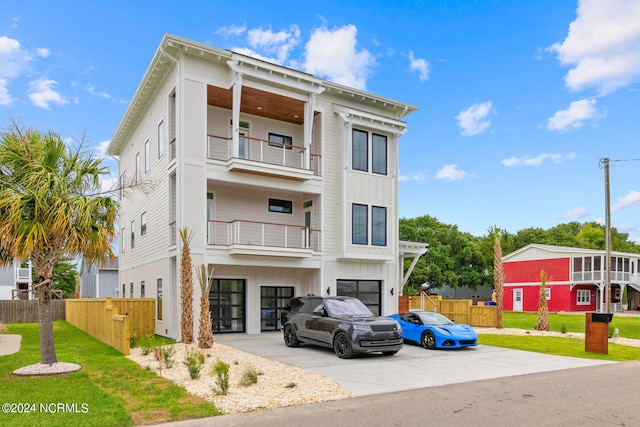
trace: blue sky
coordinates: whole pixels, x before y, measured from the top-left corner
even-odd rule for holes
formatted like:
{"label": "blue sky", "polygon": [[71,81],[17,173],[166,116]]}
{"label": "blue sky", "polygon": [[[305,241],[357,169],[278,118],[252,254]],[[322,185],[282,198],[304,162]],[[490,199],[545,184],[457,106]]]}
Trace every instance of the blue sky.
{"label": "blue sky", "polygon": [[[640,243],[640,0],[528,1],[329,1],[305,3],[252,1],[234,2],[196,1],[28,1],[3,3],[0,13],[0,113],[3,129],[10,115],[26,126],[53,130],[69,138],[85,135],[88,146],[103,154],[164,33],[169,33],[225,49],[233,49],[420,107],[406,118],[409,130],[400,143],[400,216],[409,218],[427,214],[480,237],[494,224],[513,233],[528,226],[547,228],[570,221],[603,221],[605,214],[604,170],[598,166],[602,157],[611,158],[611,224]],[[105,162],[117,174],[114,160],[106,157]]]}

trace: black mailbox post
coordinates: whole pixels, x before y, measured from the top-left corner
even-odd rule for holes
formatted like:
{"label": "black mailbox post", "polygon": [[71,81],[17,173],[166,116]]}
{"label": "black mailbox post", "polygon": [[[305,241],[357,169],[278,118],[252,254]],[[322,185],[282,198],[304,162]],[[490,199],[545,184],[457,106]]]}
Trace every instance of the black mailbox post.
{"label": "black mailbox post", "polygon": [[612,321],[613,313],[586,313],[585,338],[585,351],[595,353],[608,354],[609,323]]}

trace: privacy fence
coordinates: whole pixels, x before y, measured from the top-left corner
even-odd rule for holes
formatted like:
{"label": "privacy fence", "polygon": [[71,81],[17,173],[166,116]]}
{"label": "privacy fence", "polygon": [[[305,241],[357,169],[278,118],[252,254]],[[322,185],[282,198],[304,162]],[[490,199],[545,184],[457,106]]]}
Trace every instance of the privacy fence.
{"label": "privacy fence", "polygon": [[66,319],[69,323],[86,332],[95,338],[113,347],[125,355],[130,355],[130,337],[132,333],[138,336],[154,335],[155,331],[154,308],[155,299],[126,298],[110,299],[112,298],[98,299],[74,299],[66,300]]}
{"label": "privacy fence", "polygon": [[403,304],[409,310],[414,310],[435,311],[449,318],[455,322],[480,327],[495,327],[497,323],[497,312],[495,306],[479,305],[473,305],[473,301],[469,299],[443,299],[440,295],[402,296],[399,302],[400,311],[407,311],[402,309]]}
{"label": "privacy fence", "polygon": [[[38,322],[38,300],[0,300],[0,322],[7,323],[25,323]],[[53,320],[65,320],[65,300],[55,299],[50,301]]]}

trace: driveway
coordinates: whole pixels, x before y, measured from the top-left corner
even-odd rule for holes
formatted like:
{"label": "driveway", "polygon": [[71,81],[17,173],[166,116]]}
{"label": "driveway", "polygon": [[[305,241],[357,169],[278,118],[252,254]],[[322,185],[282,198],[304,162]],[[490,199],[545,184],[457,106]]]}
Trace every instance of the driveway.
{"label": "driveway", "polygon": [[298,348],[289,348],[285,346],[281,332],[270,332],[257,335],[235,334],[218,334],[214,336],[216,342],[289,365],[295,366],[326,377],[333,379],[355,396],[363,396],[498,378],[608,364],[613,362],[566,357],[480,345],[476,347],[456,350],[440,350],[430,351],[418,346],[407,344],[395,356],[367,355],[345,360],[340,359],[329,349],[303,345]]}

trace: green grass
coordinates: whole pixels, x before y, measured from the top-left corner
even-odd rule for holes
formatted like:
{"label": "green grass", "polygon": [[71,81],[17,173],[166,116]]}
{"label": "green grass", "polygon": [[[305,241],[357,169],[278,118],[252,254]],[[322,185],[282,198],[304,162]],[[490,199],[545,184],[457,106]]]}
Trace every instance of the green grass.
{"label": "green grass", "polygon": [[640,360],[640,348],[624,346],[611,343],[608,344],[608,354],[602,354],[585,352],[585,342],[583,339],[556,337],[533,336],[527,335],[505,335],[479,334],[478,343],[481,344],[542,353],[563,356],[615,361],[629,361]]}
{"label": "green grass", "polygon": [[[38,330],[38,324],[11,324],[9,333],[22,335],[21,350],[16,354],[0,357],[0,403],[23,403],[37,405],[34,413],[0,413],[0,425],[23,426],[82,426],[86,425],[115,426],[137,425],[218,415],[218,411],[213,404],[189,394],[181,387],[146,370],[108,346],[98,341],[64,321],[55,321],[54,326],[54,336],[58,361],[81,364],[82,368],[79,372],[43,377],[19,377],[10,373],[15,369],[40,362]],[[53,403],[75,403],[78,408],[78,413],[45,413],[40,411],[40,403],[47,405]]]}
{"label": "green grass", "polygon": [[[549,313],[549,325],[551,331],[561,332],[563,324],[568,332],[585,332],[585,314],[575,314]],[[640,339],[640,317],[632,317],[616,316],[614,313],[610,327],[619,329],[619,336],[632,339]],[[509,312],[503,312],[504,327],[528,330],[534,330],[537,320],[537,313]]]}

